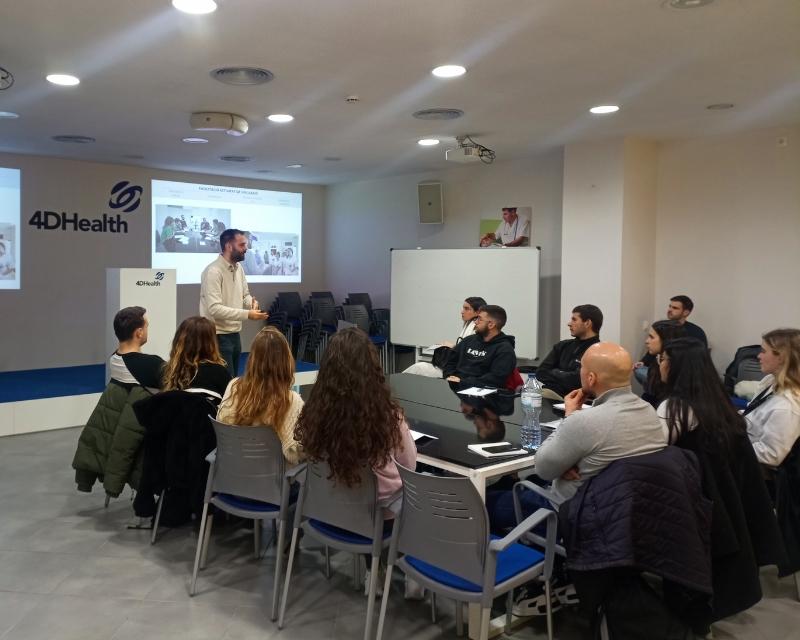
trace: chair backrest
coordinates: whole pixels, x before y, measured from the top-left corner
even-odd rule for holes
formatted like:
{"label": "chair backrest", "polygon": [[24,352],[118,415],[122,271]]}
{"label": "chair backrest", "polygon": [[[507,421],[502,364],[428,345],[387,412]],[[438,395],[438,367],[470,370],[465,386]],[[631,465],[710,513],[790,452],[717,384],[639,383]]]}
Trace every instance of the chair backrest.
{"label": "chair backrest", "polygon": [[212,423],[217,437],[217,450],[214,476],[211,488],[211,492],[226,493],[280,505],[282,484],[285,471],[285,463],[280,440],[271,427],[246,427],[223,424],[212,418]]}
{"label": "chair backrest", "polygon": [[321,321],[323,325],[336,328],[338,321],[336,313],[335,305],[332,299],[321,297],[319,298],[311,298],[312,308],[312,317]]}
{"label": "chair backrest", "polygon": [[309,462],[307,468],[302,506],[302,515],[371,538],[374,534],[376,517],[382,516],[381,508],[377,504],[377,486],[374,472],[370,469],[364,468],[359,485],[349,488],[333,479],[329,465],[324,462]]}
{"label": "chair backrest", "polygon": [[300,319],[302,316],[303,305],[302,300],[298,292],[278,292],[278,306],[279,310],[286,312],[288,317],[292,319]]}
{"label": "chair backrest", "polygon": [[371,298],[369,293],[348,293],[348,304],[353,305],[362,305],[366,308],[367,312],[371,315],[372,311],[372,305]]}
{"label": "chair backrest", "polygon": [[483,584],[484,567],[489,539],[489,528],[488,517],[484,504],[473,484],[466,478],[441,477],[417,473],[397,464],[403,483],[403,506],[399,517],[398,550],[477,584]]}
{"label": "chair backrest", "polygon": [[343,305],[343,308],[346,321],[356,325],[369,335],[370,329],[370,319],[366,307],[360,304]]}
{"label": "chair backrest", "polygon": [[313,299],[318,299],[322,298],[325,299],[329,299],[335,304],[335,300],[332,292],[328,291],[312,291],[310,297]]}

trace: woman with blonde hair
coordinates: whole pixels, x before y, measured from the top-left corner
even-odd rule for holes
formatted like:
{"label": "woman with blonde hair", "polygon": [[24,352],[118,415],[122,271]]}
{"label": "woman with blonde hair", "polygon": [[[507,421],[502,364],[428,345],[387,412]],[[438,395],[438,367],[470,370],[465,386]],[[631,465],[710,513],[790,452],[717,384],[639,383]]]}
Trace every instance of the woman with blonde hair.
{"label": "woman with blonde hair", "polygon": [[163,379],[163,391],[182,390],[202,391],[220,400],[231,378],[219,351],[214,324],[206,318],[199,316],[192,316],[181,322],[174,336],[169,360],[165,365]]}
{"label": "woman with blonde hair", "polygon": [[281,440],[283,454],[289,464],[297,464],[303,457],[301,448],[294,438],[295,425],[303,407],[303,399],[291,389],[294,376],[294,361],[287,342],[282,333],[274,327],[267,326],[257,334],[251,345],[244,375],[231,381],[226,390],[216,419],[224,423],[243,426],[264,426],[272,428]]}
{"label": "woman with blonde hair", "polygon": [[761,380],[756,395],[744,411],[748,434],[759,462],[770,467],[777,467],[782,463],[800,436],[800,330],[791,328],[779,328],[763,334],[761,351],[758,357],[762,372],[767,375]]}

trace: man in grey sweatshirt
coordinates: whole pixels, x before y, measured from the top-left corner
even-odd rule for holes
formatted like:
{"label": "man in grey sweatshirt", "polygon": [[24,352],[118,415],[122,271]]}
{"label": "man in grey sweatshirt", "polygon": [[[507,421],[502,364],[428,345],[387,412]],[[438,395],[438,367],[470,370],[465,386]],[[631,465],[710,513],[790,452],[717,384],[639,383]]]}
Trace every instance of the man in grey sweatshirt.
{"label": "man in grey sweatshirt", "polygon": [[[600,342],[587,349],[581,360],[581,387],[565,396],[566,418],[552,435],[541,445],[535,456],[535,473],[544,480],[552,480],[553,501],[560,503],[572,497],[582,482],[598,474],[615,460],[659,451],[667,446],[667,436],[652,406],[631,392],[630,382],[632,359],[625,349],[614,343]],[[587,398],[594,398],[593,406],[582,410],[582,405]]]}

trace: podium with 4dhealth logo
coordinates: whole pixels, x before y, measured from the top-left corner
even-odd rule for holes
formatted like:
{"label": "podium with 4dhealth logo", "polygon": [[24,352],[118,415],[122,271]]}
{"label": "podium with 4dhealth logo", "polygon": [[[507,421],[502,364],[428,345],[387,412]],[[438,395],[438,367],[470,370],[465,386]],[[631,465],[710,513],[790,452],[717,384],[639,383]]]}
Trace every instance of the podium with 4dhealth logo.
{"label": "podium with 4dhealth logo", "polygon": [[[107,268],[106,273],[106,319],[105,352],[108,357],[116,349],[118,342],[113,330],[113,318],[120,309],[132,306],[140,306],[146,309],[149,323],[147,343],[143,347],[142,352],[159,355],[167,361],[177,324],[176,302],[177,298],[176,277],[176,269],[121,268]],[[108,364],[106,364],[106,377],[108,380]]]}

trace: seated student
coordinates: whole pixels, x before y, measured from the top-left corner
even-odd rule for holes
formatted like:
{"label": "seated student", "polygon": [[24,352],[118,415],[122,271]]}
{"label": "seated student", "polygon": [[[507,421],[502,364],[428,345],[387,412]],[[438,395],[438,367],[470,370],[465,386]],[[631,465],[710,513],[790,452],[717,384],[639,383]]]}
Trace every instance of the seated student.
{"label": "seated student", "polygon": [[261,330],[252,341],[244,375],[233,379],[228,386],[218,411],[217,418],[220,422],[242,426],[265,426],[273,429],[280,439],[284,456],[290,465],[295,465],[303,459],[302,449],[294,437],[296,423],[303,405],[303,399],[291,388],[294,376],[294,361],[287,342],[282,333],[274,327],[268,326]]}
{"label": "seated student", "polygon": [[713,503],[711,530],[712,579],[714,595],[712,612],[695,620],[702,631],[712,622],[747,609],[761,599],[762,594],[759,579],[759,566],[781,563],[783,550],[775,516],[755,453],[747,438],[745,419],[738,414],[725,391],[705,345],[697,339],[683,338],[667,342],[659,358],[659,369],[667,394],[657,411],[670,442],[695,453],[702,468],[704,493]]}
{"label": "seated student", "polygon": [[161,388],[162,372],[165,362],[159,355],[141,353],[142,346],[147,343],[149,322],[144,308],[139,306],[122,308],[115,316],[113,322],[114,333],[120,343],[109,359],[110,378],[125,384],[137,384],[152,390],[157,390]]}
{"label": "seated student", "polygon": [[480,308],[486,305],[486,301],[480,297],[469,297],[463,302],[461,310],[461,317],[463,324],[461,331],[455,342],[443,341],[440,348],[443,354],[443,361],[441,364],[433,362],[438,359],[439,348],[437,349],[432,362],[418,362],[405,369],[402,373],[440,378],[443,376],[443,371],[440,365],[445,363],[450,350],[462,340],[467,337],[474,334],[475,330],[475,322]]}
{"label": "seated student", "polygon": [[678,295],[671,298],[666,313],[668,319],[677,321],[684,326],[687,337],[695,338],[701,341],[707,348],[708,344],[706,335],[703,329],[697,325],[688,321],[688,316],[692,313],[694,306],[693,301],[687,295]]}
{"label": "seated student", "polygon": [[656,408],[664,398],[666,391],[657,364],[657,357],[663,352],[663,345],[672,340],[686,336],[685,327],[675,320],[663,320],[652,323],[645,341],[647,351],[646,358],[650,365],[643,365],[644,361],[634,364],[634,371],[643,368],[647,373],[644,381],[642,398]]}
{"label": "seated student", "polygon": [[515,337],[503,333],[502,329],[506,323],[507,317],[505,310],[497,305],[485,305],[479,309],[478,316],[475,320],[475,334],[460,341],[453,349],[443,370],[443,374],[449,382],[459,383],[465,386],[492,387],[503,388],[506,380],[516,367],[516,356],[514,351]]}
{"label": "seated student", "polygon": [[413,470],[416,464],[416,447],[401,409],[393,399],[382,369],[377,351],[366,333],[355,327],[335,332],[324,353],[316,382],[298,420],[295,435],[309,459],[327,462],[336,481],[352,488],[358,481],[361,470],[366,464],[375,472],[379,503],[395,513],[402,494],[402,484],[395,462]]}
{"label": "seated student", "polygon": [[764,377],[759,385],[756,395],[744,411],[748,434],[759,462],[773,468],[779,466],[789,453],[800,436],[800,330],[791,328],[771,330],[762,336],[762,348],[758,357]]}
{"label": "seated student", "polygon": [[206,318],[199,316],[190,316],[180,324],[174,336],[169,360],[164,369],[163,382],[163,390],[199,390],[220,400],[231,378],[224,361],[220,354],[214,324]]}
{"label": "seated student", "polygon": [[584,304],[575,307],[572,311],[571,319],[567,325],[573,338],[557,343],[536,370],[536,377],[543,385],[547,389],[562,397],[581,386],[579,369],[582,356],[590,346],[600,341],[599,333],[603,323],[603,315],[600,309],[594,305]]}

